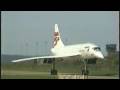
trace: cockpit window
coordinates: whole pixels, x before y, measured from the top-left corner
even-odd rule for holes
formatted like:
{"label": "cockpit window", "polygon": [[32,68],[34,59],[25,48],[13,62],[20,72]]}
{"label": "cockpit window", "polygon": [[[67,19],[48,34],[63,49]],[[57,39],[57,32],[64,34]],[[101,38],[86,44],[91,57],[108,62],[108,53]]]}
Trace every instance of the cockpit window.
{"label": "cockpit window", "polygon": [[94,47],[93,49],[96,51],[101,51],[100,47]]}

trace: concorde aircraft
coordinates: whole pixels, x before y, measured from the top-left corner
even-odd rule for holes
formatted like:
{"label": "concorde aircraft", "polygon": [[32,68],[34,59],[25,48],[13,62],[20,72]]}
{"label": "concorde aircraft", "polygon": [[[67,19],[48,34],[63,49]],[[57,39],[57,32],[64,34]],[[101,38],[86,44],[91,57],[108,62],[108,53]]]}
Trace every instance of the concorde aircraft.
{"label": "concorde aircraft", "polygon": [[100,47],[92,43],[84,43],[80,44],[68,45],[64,45],[61,39],[60,34],[58,27],[58,24],[55,24],[54,39],[53,44],[53,48],[51,48],[51,51],[53,55],[49,56],[45,56],[37,57],[25,58],[11,61],[13,62],[17,62],[28,61],[38,59],[36,60],[43,59],[53,59],[58,60],[58,58],[62,58],[64,59],[68,57],[73,57],[78,56],[82,59],[84,60],[86,59],[91,60],[92,58],[96,58],[103,59],[104,57],[101,51]]}

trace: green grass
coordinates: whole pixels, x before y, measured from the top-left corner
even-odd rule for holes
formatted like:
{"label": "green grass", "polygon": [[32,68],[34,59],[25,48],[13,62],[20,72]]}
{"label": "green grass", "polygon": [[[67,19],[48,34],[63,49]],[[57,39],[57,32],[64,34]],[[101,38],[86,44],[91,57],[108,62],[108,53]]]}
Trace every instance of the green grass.
{"label": "green grass", "polygon": [[2,65],[2,69],[7,70],[16,70],[29,71],[34,71],[32,72],[37,71],[44,72],[42,71],[46,72],[49,72],[49,69],[51,69],[51,65],[47,64],[41,65],[35,65],[29,64],[25,64],[19,63],[21,64],[17,63],[14,63],[10,64],[6,64]]}
{"label": "green grass", "polygon": [[57,79],[57,76],[49,75],[2,75],[1,78],[4,79]]}
{"label": "green grass", "polygon": [[[11,63],[9,64],[2,64],[1,67],[1,71],[3,72],[8,71],[0,76],[2,77],[0,78],[5,79],[57,79],[57,76],[50,75],[51,67],[52,69],[52,64],[45,64],[35,65],[31,63]],[[117,64],[112,64],[111,65],[110,60],[108,64],[107,61],[102,62],[104,63],[96,64],[92,64],[88,65],[88,68],[90,72],[89,75],[94,76],[112,76],[117,75],[118,77],[119,73],[119,64],[115,65]],[[56,64],[56,68],[58,71],[58,73],[63,73],[76,74],[80,74],[81,72],[81,68],[82,64],[78,63],[67,63],[59,62],[57,63]],[[17,71],[21,71],[26,73],[32,73],[30,74],[22,75],[18,73],[17,72]],[[42,72],[45,72],[49,74],[38,74]]]}

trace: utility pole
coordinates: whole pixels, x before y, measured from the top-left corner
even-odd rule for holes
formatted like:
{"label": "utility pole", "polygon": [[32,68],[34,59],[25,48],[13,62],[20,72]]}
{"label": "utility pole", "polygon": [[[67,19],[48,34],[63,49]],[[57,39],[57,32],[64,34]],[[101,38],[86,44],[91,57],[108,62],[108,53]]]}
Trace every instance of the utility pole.
{"label": "utility pole", "polygon": [[25,51],[26,49],[25,54],[27,57],[28,53],[28,43],[25,43],[25,49],[26,47]]}
{"label": "utility pole", "polygon": [[39,44],[40,43],[36,42],[36,56],[38,56],[38,52],[39,54],[38,50],[39,51],[38,47],[39,49]]}
{"label": "utility pole", "polygon": [[46,54],[47,46],[47,41],[45,41],[44,44],[45,44],[44,49],[44,54]]}
{"label": "utility pole", "polygon": [[[36,56],[38,56],[38,51],[39,43],[37,41],[35,47],[36,45]],[[37,63],[37,59],[35,59],[34,62],[35,66]]]}

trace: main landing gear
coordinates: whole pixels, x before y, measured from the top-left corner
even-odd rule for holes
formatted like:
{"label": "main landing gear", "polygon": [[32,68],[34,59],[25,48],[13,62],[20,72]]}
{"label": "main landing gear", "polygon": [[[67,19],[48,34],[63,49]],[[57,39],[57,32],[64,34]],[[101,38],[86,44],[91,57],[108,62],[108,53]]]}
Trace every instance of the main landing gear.
{"label": "main landing gear", "polygon": [[53,61],[52,64],[53,64],[52,67],[51,71],[51,75],[57,75],[57,70],[55,68],[55,59],[51,60]]}

